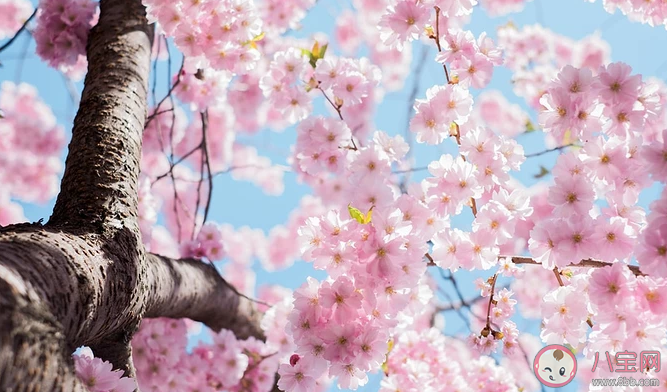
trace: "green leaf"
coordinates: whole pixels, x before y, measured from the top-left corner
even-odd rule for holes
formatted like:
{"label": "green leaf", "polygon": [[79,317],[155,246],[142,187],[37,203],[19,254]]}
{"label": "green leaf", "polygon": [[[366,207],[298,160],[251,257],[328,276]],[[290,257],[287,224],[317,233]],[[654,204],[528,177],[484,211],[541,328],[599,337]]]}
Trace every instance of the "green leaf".
{"label": "green leaf", "polygon": [[385,375],[385,376],[389,376],[388,365],[387,361],[385,361],[382,365],[381,367]]}
{"label": "green leaf", "polygon": [[373,207],[369,210],[365,216],[364,215],[360,210],[356,208],[351,206],[349,203],[348,208],[348,209],[350,216],[358,222],[362,224],[367,224],[371,222],[371,219]]}
{"label": "green leaf", "polygon": [[370,207],[372,208],[368,211],[364,220],[365,225],[366,224],[371,222],[372,214],[373,207]]}
{"label": "green leaf", "polygon": [[530,133],[536,131],[536,129],[533,123],[529,120],[527,120],[525,126],[525,133]]}
{"label": "green leaf", "polygon": [[563,139],[563,145],[572,144],[573,142],[571,135],[572,134],[570,130],[569,129],[565,131]]}
{"label": "green leaf", "polygon": [[316,40],[311,50],[302,49],[302,54],[308,56],[310,65],[315,68],[318,60],[324,58],[328,45],[328,44],[321,46]]}
{"label": "green leaf", "polygon": [[257,45],[256,42],[260,41],[264,38],[265,34],[264,32],[263,32],[258,35],[254,37],[250,40],[243,43],[244,46],[249,46],[253,48],[253,49],[257,49]]}
{"label": "green leaf", "polygon": [[538,179],[543,177],[549,174],[550,172],[546,167],[542,166],[540,166],[540,171],[539,173],[534,175],[533,177],[536,179]]}
{"label": "green leaf", "polygon": [[316,57],[318,57],[319,56],[320,48],[319,44],[316,40],[315,42],[312,49],[311,50],[312,55]]}
{"label": "green leaf", "polygon": [[262,40],[265,36],[265,32],[263,32],[253,38],[253,41],[257,42],[258,41]]}
{"label": "green leaf", "polygon": [[348,209],[350,216],[358,222],[362,224],[364,223],[364,216],[360,210],[356,208],[351,206],[349,203],[348,208]]}
{"label": "green leaf", "polygon": [[391,339],[388,342],[388,349],[387,353],[385,357],[385,360],[381,367],[385,375],[385,376],[389,376],[388,359],[388,357],[394,346],[394,341],[395,340]]}
{"label": "green leaf", "polygon": [[328,44],[322,46],[319,54],[319,58],[324,58],[326,52],[328,47]]}

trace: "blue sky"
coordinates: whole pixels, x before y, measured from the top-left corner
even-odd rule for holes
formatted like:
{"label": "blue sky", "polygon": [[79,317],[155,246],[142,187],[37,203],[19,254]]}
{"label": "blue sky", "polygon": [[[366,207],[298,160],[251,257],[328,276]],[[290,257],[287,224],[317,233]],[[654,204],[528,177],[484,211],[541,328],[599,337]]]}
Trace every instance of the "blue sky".
{"label": "blue sky", "polygon": [[[663,79],[667,78],[667,31],[662,27],[652,27],[629,21],[625,16],[618,14],[612,15],[603,10],[601,2],[592,3],[582,0],[535,0],[527,4],[523,12],[499,18],[490,18],[477,7],[467,28],[477,35],[486,30],[493,38],[497,27],[511,21],[518,26],[539,23],[559,34],[578,39],[597,31],[611,46],[612,61],[623,61],[632,66],[634,72]],[[220,176],[215,178],[213,201],[210,217],[213,221],[231,224],[236,227],[248,226],[269,231],[274,225],[284,223],[293,209],[298,206],[300,198],[309,191],[307,187],[297,183],[295,174],[287,172],[285,176],[285,192],[277,197],[266,196],[251,183],[233,181],[230,177]],[[25,32],[10,49],[0,54],[0,80],[21,81],[35,85],[44,101],[51,106],[59,122],[69,131],[76,107],[65,87],[62,76],[41,62],[34,52],[34,43]],[[415,78],[411,75],[406,81],[404,89],[387,95],[376,111],[375,126],[391,135],[404,133],[408,104],[407,100]],[[332,33],[336,15],[350,3],[346,1],[320,0],[303,22],[303,29],[294,34],[302,38],[316,32]],[[286,164],[286,152],[296,137],[293,127],[282,133],[264,132],[248,141],[259,148],[260,154],[268,156],[277,164]],[[292,268],[274,273],[266,273],[257,268],[257,283],[281,284],[290,288],[298,287],[313,271],[310,265],[300,262]],[[488,88],[501,90],[510,102],[517,103],[527,110],[527,105],[512,92],[509,71],[501,67],[495,69],[493,80]],[[444,82],[442,69],[437,63],[429,61],[420,77],[417,98],[424,97],[427,87]],[[551,167],[557,154],[553,153],[537,158],[532,158],[524,164],[524,171],[516,177],[526,185],[533,183],[532,174],[537,172],[540,165]],[[443,149],[418,146],[413,155],[417,158],[416,166],[424,166],[441,155]],[[29,220],[48,219],[54,200],[44,205],[24,205],[25,213]],[[469,273],[461,272],[456,275],[465,297],[477,295],[470,282],[479,276],[489,277],[490,273]],[[527,154],[543,150],[542,134],[536,132],[519,138]],[[462,325],[455,314],[451,313],[447,315],[447,332],[459,331]],[[657,195],[658,187],[652,187],[641,202],[645,206]],[[376,376],[362,391],[377,390],[379,381]],[[328,114],[321,99],[316,106],[318,112]],[[162,63],[157,80],[165,80],[165,69]],[[471,217],[463,216],[458,222],[465,228]],[[437,50],[431,46],[427,59],[432,60]],[[165,86],[158,86],[158,96],[164,95]],[[418,173],[412,177],[418,181],[426,174]],[[414,54],[421,52],[418,42],[413,49]],[[531,322],[533,332],[537,331],[538,322]],[[443,151],[453,152],[453,146],[449,144]],[[260,146],[272,145],[274,149],[268,150]],[[180,62],[176,60],[173,66],[175,72]],[[574,390],[572,385],[559,390]],[[76,87],[79,92],[83,86],[80,82]],[[528,111],[535,121],[535,112]],[[441,283],[451,293],[446,283]]]}

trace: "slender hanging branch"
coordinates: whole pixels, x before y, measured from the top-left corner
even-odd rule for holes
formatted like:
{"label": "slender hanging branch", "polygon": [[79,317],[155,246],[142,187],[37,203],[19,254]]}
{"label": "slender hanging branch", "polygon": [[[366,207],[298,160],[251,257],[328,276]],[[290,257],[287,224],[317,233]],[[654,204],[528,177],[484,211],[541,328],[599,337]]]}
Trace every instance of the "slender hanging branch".
{"label": "slender hanging branch", "polygon": [[[493,332],[491,328],[490,313],[492,305],[494,302],[495,285],[497,280],[498,274],[494,274],[492,278],[490,279],[491,281],[491,288],[490,295],[487,308],[486,322],[485,327],[482,332],[483,337],[484,336],[488,336],[488,332]],[[485,331],[487,331],[487,335],[484,335]]]}
{"label": "slender hanging branch", "polygon": [[[575,263],[571,263],[566,266],[568,267],[601,268],[614,265],[613,263],[590,259],[585,259]],[[542,264],[529,257],[515,256],[501,256],[498,258],[509,258],[515,264],[542,265]],[[639,276],[646,276],[640,270],[639,266],[627,265],[631,272],[632,271],[634,275]]]}
{"label": "slender hanging branch", "polygon": [[569,147],[575,146],[575,144],[573,143],[569,143],[571,144],[568,144],[549,149],[542,151],[525,155],[526,158],[536,157],[539,156],[552,152],[557,151],[568,148]]}
{"label": "slender hanging branch", "polygon": [[27,28],[27,26],[31,20],[35,17],[38,11],[38,7],[36,7],[34,11],[19,29],[6,43],[1,46],[0,47],[0,52],[1,52],[10,46],[17,38],[20,34],[22,32]]}
{"label": "slender hanging branch", "polygon": [[[434,39],[438,49],[438,52],[442,52],[440,41],[439,21],[441,9],[437,6],[433,6],[436,12],[436,17],[435,36],[430,36],[431,39]],[[451,83],[451,82],[446,65],[443,62],[443,66],[447,82],[447,83]]]}

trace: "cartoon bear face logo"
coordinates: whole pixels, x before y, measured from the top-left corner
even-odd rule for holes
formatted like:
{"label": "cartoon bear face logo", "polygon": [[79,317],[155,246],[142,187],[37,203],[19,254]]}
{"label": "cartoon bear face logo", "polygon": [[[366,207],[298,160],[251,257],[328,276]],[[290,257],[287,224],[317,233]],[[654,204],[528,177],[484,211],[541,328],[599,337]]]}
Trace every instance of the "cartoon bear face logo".
{"label": "cartoon bear face logo", "polygon": [[577,369],[577,363],[574,355],[567,347],[560,345],[550,345],[543,348],[535,357],[533,366],[536,377],[543,385],[551,387],[561,387],[568,384],[574,379]]}

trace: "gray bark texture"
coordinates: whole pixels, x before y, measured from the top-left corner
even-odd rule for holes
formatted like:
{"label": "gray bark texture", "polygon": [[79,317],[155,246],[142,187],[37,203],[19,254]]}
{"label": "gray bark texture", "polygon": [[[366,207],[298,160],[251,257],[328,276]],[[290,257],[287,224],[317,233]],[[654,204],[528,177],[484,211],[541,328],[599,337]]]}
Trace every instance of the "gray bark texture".
{"label": "gray bark texture", "polygon": [[126,376],[134,376],[130,342],[143,317],[190,318],[204,323],[215,330],[230,329],[241,338],[251,336],[264,339],[254,305],[223,279],[213,267],[196,260],[176,260],[147,253],[142,245],[137,218],[137,193],[142,134],[146,118],[147,94],[153,27],[148,25],[141,0],[102,0],[99,23],[90,33],[87,50],[89,66],[79,110],[75,119],[61,188],[51,217],[47,224],[22,224],[0,227],[0,391],[86,391],[76,377],[71,356],[77,346],[89,345],[96,355],[125,371]]}

